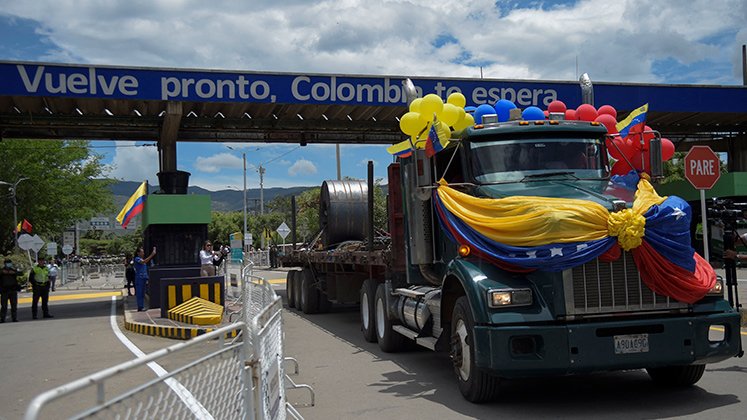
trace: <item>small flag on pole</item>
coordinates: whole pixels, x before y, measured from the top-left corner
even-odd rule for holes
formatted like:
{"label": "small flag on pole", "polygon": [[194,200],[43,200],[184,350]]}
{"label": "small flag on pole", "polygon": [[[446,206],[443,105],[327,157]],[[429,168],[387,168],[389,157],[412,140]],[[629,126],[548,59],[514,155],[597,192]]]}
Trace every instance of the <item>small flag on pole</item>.
{"label": "small flag on pole", "polygon": [[126,203],[125,205],[116,218],[116,219],[124,229],[133,217],[142,212],[147,198],[147,183],[144,181]]}

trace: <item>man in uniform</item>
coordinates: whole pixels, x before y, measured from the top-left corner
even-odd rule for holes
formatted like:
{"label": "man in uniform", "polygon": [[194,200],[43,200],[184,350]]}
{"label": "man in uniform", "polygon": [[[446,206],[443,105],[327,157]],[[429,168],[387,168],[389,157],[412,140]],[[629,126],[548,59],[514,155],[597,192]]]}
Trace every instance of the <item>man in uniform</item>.
{"label": "man in uniform", "polygon": [[49,272],[46,266],[43,258],[39,258],[37,265],[32,268],[29,276],[29,280],[32,285],[33,294],[32,297],[32,318],[37,320],[37,310],[39,298],[42,300],[42,310],[44,318],[54,318],[49,312],[48,303],[50,287],[49,278]]}
{"label": "man in uniform", "polygon": [[4,323],[6,318],[8,301],[10,302],[11,310],[11,317],[13,322],[18,322],[17,315],[18,292],[20,289],[18,282],[19,271],[15,269],[10,259],[6,259],[0,272],[0,295],[2,299],[2,302],[0,310],[0,323]]}

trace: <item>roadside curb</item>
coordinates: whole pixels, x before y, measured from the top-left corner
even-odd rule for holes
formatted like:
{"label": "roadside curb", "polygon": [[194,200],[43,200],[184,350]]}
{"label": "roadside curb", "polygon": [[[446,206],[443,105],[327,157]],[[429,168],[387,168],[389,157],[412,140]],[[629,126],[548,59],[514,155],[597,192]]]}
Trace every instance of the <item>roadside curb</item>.
{"label": "roadside curb", "polygon": [[[184,325],[161,325],[154,322],[144,322],[134,320],[133,311],[128,309],[128,303],[127,295],[124,295],[124,325],[125,329],[139,334],[165,338],[186,340],[211,332],[221,326],[207,327],[195,327]],[[240,330],[233,330],[226,334],[224,338],[234,338],[239,334]],[[173,321],[164,318],[164,321],[174,323]]]}

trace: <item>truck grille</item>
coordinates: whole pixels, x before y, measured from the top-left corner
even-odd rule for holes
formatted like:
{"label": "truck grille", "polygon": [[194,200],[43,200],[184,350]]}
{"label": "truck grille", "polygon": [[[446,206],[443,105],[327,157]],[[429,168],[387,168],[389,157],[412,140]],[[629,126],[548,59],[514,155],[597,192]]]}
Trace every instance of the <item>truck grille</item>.
{"label": "truck grille", "polygon": [[572,269],[564,271],[563,276],[567,314],[574,315],[613,313],[620,312],[651,311],[686,308],[687,304],[657,294],[652,291],[642,282],[631,253],[623,252],[620,258],[612,262],[603,262],[598,259]]}

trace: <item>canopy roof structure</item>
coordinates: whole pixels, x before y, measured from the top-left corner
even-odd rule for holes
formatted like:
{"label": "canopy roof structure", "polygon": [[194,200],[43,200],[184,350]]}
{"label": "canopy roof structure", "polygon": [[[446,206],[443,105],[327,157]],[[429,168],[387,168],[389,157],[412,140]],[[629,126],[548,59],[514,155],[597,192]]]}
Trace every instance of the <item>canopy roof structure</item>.
{"label": "canopy roof structure", "polygon": [[[269,73],[241,71],[150,68],[0,61],[0,138],[118,140],[158,141],[164,151],[177,142],[318,143],[392,144],[402,140],[398,118],[408,110],[402,83],[406,76]],[[618,110],[618,119],[645,103],[649,103],[648,124],[678,144],[744,137],[747,132],[747,86],[733,86],[594,83],[595,105],[610,104]],[[579,82],[456,78],[412,78],[420,95],[435,93],[444,98],[458,90],[465,95],[468,105],[492,104],[502,98],[511,100],[520,108],[535,106],[545,109],[551,100],[559,99],[573,109],[582,103]]]}

